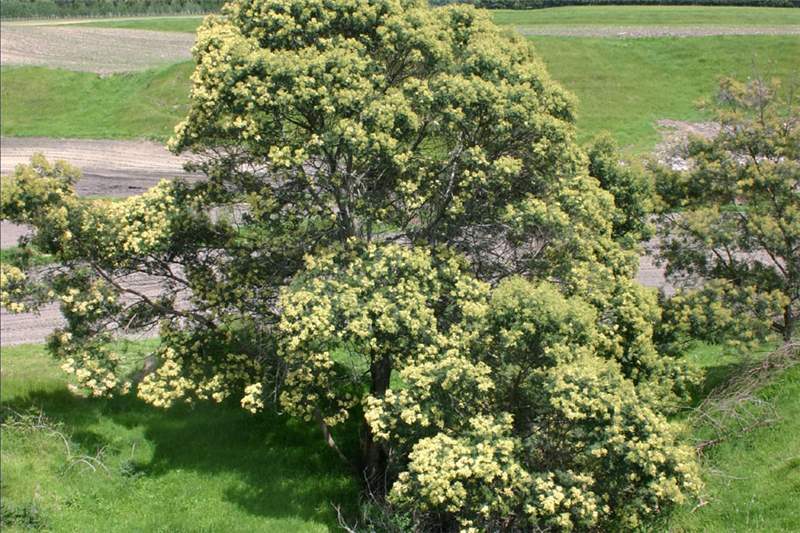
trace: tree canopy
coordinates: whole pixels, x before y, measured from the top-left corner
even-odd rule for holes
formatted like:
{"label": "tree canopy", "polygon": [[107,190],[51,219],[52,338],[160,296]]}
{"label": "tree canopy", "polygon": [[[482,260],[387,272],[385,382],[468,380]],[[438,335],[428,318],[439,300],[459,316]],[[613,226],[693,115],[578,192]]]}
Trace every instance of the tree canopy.
{"label": "tree canopy", "polygon": [[800,314],[800,107],[792,90],[760,79],[743,82],[727,79],[721,82],[719,92],[711,107],[720,126],[720,132],[711,139],[692,138],[686,150],[690,169],[677,171],[662,167],[656,170],[661,213],[661,257],[666,262],[668,274],[684,283],[686,289],[672,301],[673,321],[697,337],[718,340],[726,338],[745,345],[761,341],[775,331],[787,342],[795,335]]}
{"label": "tree canopy", "polygon": [[[699,486],[693,461],[666,418],[689,379],[679,360],[660,354],[652,339],[660,314],[656,295],[635,283],[639,242],[646,234],[642,187],[601,142],[588,156],[575,142],[572,97],[550,79],[528,42],[495,28],[484,13],[463,5],[435,9],[415,0],[234,0],[204,22],[198,33],[190,108],[170,144],[173,151],[193,151],[208,179],[200,183],[164,182],[145,194],[118,202],[79,199],[73,190],[77,171],[39,158],[3,180],[2,217],[36,227],[30,243],[59,261],[47,270],[3,265],[3,305],[20,311],[58,300],[69,322],[51,338],[50,349],[86,392],[113,395],[135,385],[138,396],[159,407],[200,400],[235,401],[254,413],[272,406],[318,424],[326,443],[354,466],[373,496],[420,529],[558,529],[633,526],[693,494]],[[135,384],[126,380],[106,343],[113,335],[158,326],[157,369]],[[341,448],[339,434],[359,426],[360,451]],[[131,281],[144,277],[159,288],[149,293]]]}

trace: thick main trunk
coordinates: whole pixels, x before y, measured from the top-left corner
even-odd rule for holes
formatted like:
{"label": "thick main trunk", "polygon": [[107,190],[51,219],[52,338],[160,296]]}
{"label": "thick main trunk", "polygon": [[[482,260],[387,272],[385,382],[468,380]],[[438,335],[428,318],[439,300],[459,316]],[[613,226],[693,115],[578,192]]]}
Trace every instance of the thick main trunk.
{"label": "thick main trunk", "polygon": [[[382,442],[376,440],[369,426],[364,422],[362,449],[364,465],[363,469],[364,479],[372,496],[378,498],[384,497],[388,489],[386,475],[388,464],[388,455],[386,447]],[[371,395],[382,399],[388,389],[391,375],[391,358],[387,356],[371,364]]]}

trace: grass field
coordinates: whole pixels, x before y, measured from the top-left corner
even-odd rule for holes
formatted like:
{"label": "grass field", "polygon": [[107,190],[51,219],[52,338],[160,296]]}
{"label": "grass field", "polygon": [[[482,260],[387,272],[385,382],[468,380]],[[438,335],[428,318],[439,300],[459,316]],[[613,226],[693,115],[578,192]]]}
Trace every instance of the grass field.
{"label": "grass field", "polygon": [[149,17],[138,19],[132,18],[116,20],[101,20],[82,23],[70,24],[70,26],[80,26],[131,29],[161,31],[188,32],[195,32],[203,19],[203,16],[187,16],[183,17]]}
{"label": "grass field", "polygon": [[555,8],[531,10],[492,10],[492,16],[496,23],[504,25],[522,26],[545,25],[609,26],[747,26],[800,25],[800,9],[786,8],[679,6],[568,6]]}
{"label": "grass field", "polygon": [[[117,398],[110,401],[79,398],[66,391],[64,375],[38,345],[2,349],[2,493],[5,531],[22,531],[25,525],[39,525],[51,531],[324,531],[337,529],[333,504],[349,505],[355,500],[357,488],[337,459],[323,444],[315,429],[272,414],[253,417],[237,406],[204,405],[158,410],[131,398]],[[703,465],[707,504],[693,511],[695,503],[677,511],[666,526],[673,531],[796,531],[800,526],[792,504],[800,494],[800,385],[800,367],[793,368],[760,393],[774,403],[782,421],[716,447],[706,455]],[[726,377],[735,366],[736,358],[721,355],[717,347],[701,347],[688,356],[709,371],[709,388]],[[154,341],[129,344],[133,357]]]}
{"label": "grass field", "polygon": [[[800,73],[800,36],[716,36],[716,37],[623,39],[555,37],[535,37],[531,39],[555,79],[576,94],[580,102],[578,123],[581,139],[586,140],[608,129],[630,153],[648,152],[660,137],[654,125],[658,119],[699,120],[704,117],[695,107],[695,101],[712,93],[720,75],[748,76],[757,72],[789,81]],[[140,73],[101,77],[95,74],[53,70],[36,67],[6,68],[2,69],[2,135],[95,138],[151,138],[162,140],[170,135],[174,126],[185,115],[191,63],[184,63],[166,68]]]}
{"label": "grass field", "polygon": [[695,106],[696,100],[713,95],[719,76],[749,77],[756,74],[783,79],[785,83],[800,82],[800,36],[712,36],[714,37],[622,39],[557,37],[531,37],[532,41],[547,65],[552,76],[579,98],[579,136],[585,140],[603,130],[608,130],[630,153],[648,152],[660,137],[654,124],[661,119],[700,121],[705,117]]}
{"label": "grass field", "polygon": [[2,116],[2,135],[17,136],[69,137],[86,138],[167,138],[172,132],[175,124],[183,117],[187,110],[189,78],[194,66],[189,62],[139,73],[119,74],[104,77],[97,74],[48,69],[40,67],[5,67],[0,73],[0,112]]}
{"label": "grass field", "polygon": [[[791,8],[675,6],[571,6],[532,10],[492,10],[492,16],[496,23],[503,25],[520,26],[549,25],[604,26],[767,26],[800,25],[800,10]],[[80,24],[84,26],[184,32],[194,32],[203,17],[182,17],[169,17],[94,21]]]}

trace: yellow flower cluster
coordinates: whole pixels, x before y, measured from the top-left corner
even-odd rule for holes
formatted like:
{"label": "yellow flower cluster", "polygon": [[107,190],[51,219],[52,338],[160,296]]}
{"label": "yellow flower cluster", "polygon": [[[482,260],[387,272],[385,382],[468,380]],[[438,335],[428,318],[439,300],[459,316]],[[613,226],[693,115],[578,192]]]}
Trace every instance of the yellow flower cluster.
{"label": "yellow flower cluster", "polygon": [[13,313],[21,313],[27,310],[24,300],[27,294],[26,285],[27,276],[22,270],[12,265],[0,264],[0,306],[4,307],[9,311]]}
{"label": "yellow flower cluster", "polygon": [[[252,383],[253,378],[260,375],[261,367],[257,361],[243,354],[226,354],[218,359],[209,354],[184,353],[185,347],[162,346],[157,354],[162,362],[156,371],[147,375],[138,386],[138,396],[145,401],[157,407],[168,408],[180,400],[190,404],[195,400],[211,400],[218,403],[245,388],[245,384]],[[258,403],[254,395],[257,390],[251,384],[245,392],[251,399],[247,405],[251,408]]]}
{"label": "yellow flower cluster", "polygon": [[408,470],[400,474],[398,479],[392,487],[389,498],[394,504],[402,506],[409,505],[424,511],[445,511],[457,516],[462,531],[470,531],[477,527],[481,529],[502,517],[526,498],[531,482],[530,476],[518,462],[515,456],[518,451],[519,443],[510,434],[512,419],[508,416],[497,419],[479,416],[470,420],[469,431],[465,436],[453,437],[441,432],[433,437],[421,439],[413,448],[409,456]]}
{"label": "yellow flower cluster", "polygon": [[[308,420],[319,410],[330,426],[347,418],[349,410],[360,403],[363,394],[359,380],[347,367],[345,358],[334,361],[333,352],[347,346],[352,369],[367,368],[377,359],[388,358],[392,368],[408,373],[408,379],[414,379],[413,372],[425,373],[427,367],[416,367],[420,359],[430,358],[448,342],[462,345],[474,337],[473,332],[455,328],[452,335],[440,335],[435,306],[445,292],[453,302],[453,314],[459,318],[479,316],[486,308],[487,286],[464,275],[462,262],[446,254],[443,260],[434,257],[429,250],[397,245],[362,245],[353,240],[344,250],[333,250],[306,257],[306,269],[281,296],[282,313],[279,328],[282,335],[281,352],[287,364],[286,389],[281,395],[281,403],[289,411]],[[407,410],[406,419],[411,420],[416,416]],[[350,383],[338,391],[336,384]],[[459,370],[451,369],[454,377]]]}
{"label": "yellow flower cluster", "polygon": [[131,386],[129,381],[121,379],[119,372],[120,359],[118,355],[105,346],[82,345],[71,345],[72,336],[69,332],[57,331],[54,335],[54,341],[61,346],[65,357],[61,365],[62,370],[75,378],[78,386],[70,385],[75,390],[83,390],[95,397],[110,397],[116,392],[123,394],[127,394]]}

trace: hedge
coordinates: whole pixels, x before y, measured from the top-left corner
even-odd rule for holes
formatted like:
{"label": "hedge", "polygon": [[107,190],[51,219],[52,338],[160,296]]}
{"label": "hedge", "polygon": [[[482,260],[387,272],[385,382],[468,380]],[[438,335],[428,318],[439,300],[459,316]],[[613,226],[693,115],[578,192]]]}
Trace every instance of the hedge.
{"label": "hedge", "polygon": [[205,13],[218,10],[224,2],[223,0],[0,0],[0,17],[5,18],[69,17],[100,16],[145,15],[187,14]]}

